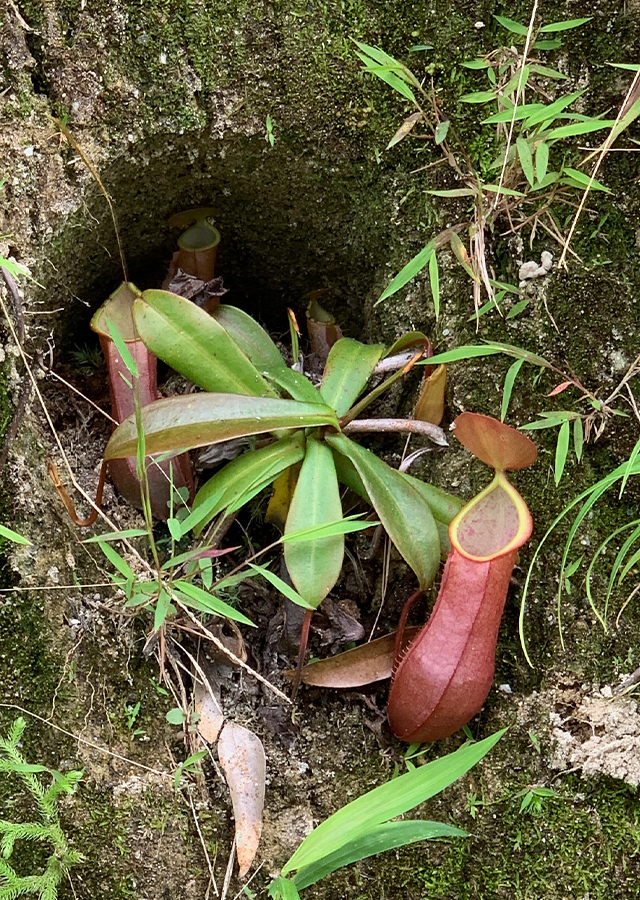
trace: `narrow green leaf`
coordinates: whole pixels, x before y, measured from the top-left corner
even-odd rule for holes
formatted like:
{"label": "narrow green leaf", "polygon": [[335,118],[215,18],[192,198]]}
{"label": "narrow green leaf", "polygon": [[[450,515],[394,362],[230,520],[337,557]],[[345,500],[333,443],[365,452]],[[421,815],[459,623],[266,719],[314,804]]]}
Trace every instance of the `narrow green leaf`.
{"label": "narrow green leaf", "polygon": [[116,346],[119,353],[126,368],[132,376],[137,378],[139,374],[138,368],[124,340],[113,321],[106,314],[105,318],[109,333]]}
{"label": "narrow green leaf", "polygon": [[[285,536],[290,532],[298,532],[305,527],[334,523],[342,518],[342,507],[337,476],[332,454],[327,444],[311,437],[307,441],[306,452],[293,495],[285,526]],[[291,581],[300,595],[316,609],[335,584],[341,572],[344,554],[344,534],[334,534],[305,543],[287,542],[284,546],[284,558]]]}
{"label": "narrow green leaf", "polygon": [[610,66],[630,71],[636,72],[640,70],[640,64],[612,63],[605,63]]}
{"label": "narrow green leaf", "polygon": [[328,356],[320,387],[320,394],[325,403],[334,410],[339,417],[345,415],[364,389],[384,351],[384,345],[367,345],[349,338],[341,338],[332,346]]}
{"label": "narrow green leaf", "polygon": [[477,196],[478,192],[476,189],[468,188],[457,188],[459,189],[435,190],[426,190],[425,193],[433,196],[453,198],[472,197]]}
{"label": "narrow green leaf", "polygon": [[400,473],[388,466],[373,454],[343,435],[327,435],[326,440],[330,446],[349,459],[357,471],[373,506],[391,540],[417,576],[421,586],[425,587],[432,583],[438,570],[440,555],[440,545],[437,528],[429,505],[422,496]]}
{"label": "narrow green leaf", "polygon": [[300,900],[300,895],[294,883],[287,878],[279,877],[270,884],[268,891],[268,896],[274,900]]}
{"label": "narrow green leaf", "polygon": [[466,744],[454,752],[416,768],[372,790],[343,807],[319,825],[305,839],[282,869],[283,876],[294,870],[299,871],[324,858],[347,844],[364,836],[374,828],[413,808],[443,790],[462,776],[487,754],[504,733],[504,729],[476,744]]}
{"label": "narrow green leaf", "polygon": [[547,170],[549,157],[549,145],[542,141],[537,145],[535,158],[536,172],[536,178],[538,182],[542,182],[547,174]]}
{"label": "narrow green leaf", "polygon": [[490,65],[489,61],[482,58],[472,60],[468,60],[461,63],[463,67],[474,70],[481,70],[489,67]]}
{"label": "narrow green leaf", "polygon": [[554,428],[568,421],[563,417],[554,418],[550,417],[544,419],[535,421],[522,426],[520,426],[520,430],[540,430],[548,428]]}
{"label": "narrow green leaf", "polygon": [[[573,427],[574,450],[578,462],[580,462],[582,457],[584,441],[584,433],[582,419],[578,417],[574,420]],[[640,442],[638,446],[640,450]]]}
{"label": "narrow green leaf", "polygon": [[124,559],[117,552],[117,551],[108,544],[98,540],[98,544],[101,550],[106,557],[112,564],[125,578],[135,580],[134,573]]}
{"label": "narrow green leaf", "polygon": [[436,252],[434,252],[429,261],[429,271],[430,285],[434,306],[436,320],[439,316],[440,302],[439,273]]}
{"label": "narrow green leaf", "polygon": [[[146,442],[146,453],[151,454],[175,450],[181,451],[246,436],[285,429],[312,427],[327,424],[339,428],[335,412],[322,403],[314,404],[268,397],[254,397],[236,394],[214,393],[198,393],[162,399],[146,406],[140,411]],[[136,455],[137,435],[135,417],[131,416],[118,426],[111,436],[105,451],[105,460]]]}
{"label": "narrow green leaf", "polygon": [[161,588],[154,612],[154,631],[158,631],[165,621],[170,611],[171,605],[171,598],[169,593],[163,588]]}
{"label": "narrow green leaf", "polygon": [[515,303],[507,313],[505,318],[508,320],[515,318],[518,315],[529,305],[529,299],[524,299],[516,303]]}
{"label": "narrow green leaf", "polygon": [[515,111],[512,107],[494,114],[483,120],[481,124],[495,124],[521,120],[545,108],[544,104],[537,103],[519,105]]}
{"label": "narrow green leaf", "polygon": [[594,17],[591,16],[587,17],[561,21],[549,24],[539,29],[540,33],[552,33],[559,32],[575,28],[580,26],[591,20]]}
{"label": "narrow green leaf", "polygon": [[527,65],[516,71],[516,72],[505,86],[503,90],[504,96],[507,96],[515,102],[516,98],[515,92],[520,88],[521,92],[526,87],[530,73],[530,69],[528,65]]}
{"label": "narrow green leaf", "polygon": [[560,483],[564,469],[568,452],[570,436],[570,422],[566,419],[561,426],[558,435],[555,459],[554,475],[556,485]]}
{"label": "narrow green leaf", "polygon": [[317,388],[302,374],[285,366],[283,362],[279,367],[267,367],[260,369],[263,377],[277,386],[280,393],[288,394],[292,399],[304,402],[316,403],[320,402]]}
{"label": "narrow green leaf", "polygon": [[192,529],[198,533],[218,514],[232,505],[237,508],[250,500],[275,480],[281,472],[300,461],[304,455],[304,446],[302,433],[275,442],[267,447],[248,451],[228,463],[209,479],[197,493],[194,499],[192,510],[181,524],[182,536]]}
{"label": "narrow green leaf", "polygon": [[31,545],[31,541],[6,526],[0,524],[0,536],[17,544],[24,545]]}
{"label": "narrow green leaf", "polygon": [[540,40],[536,41],[533,45],[533,49],[540,50],[551,50],[558,49],[563,46],[563,42],[557,38],[552,40]]}
{"label": "narrow green leaf", "polygon": [[565,569],[564,574],[565,579],[571,578],[575,573],[579,567],[582,561],[584,554],[579,557]]}
{"label": "narrow green leaf", "polygon": [[498,288],[502,291],[514,294],[519,294],[519,287],[515,285],[497,280],[493,279],[489,279],[491,285]]}
{"label": "narrow green leaf", "polygon": [[501,421],[504,422],[508,408],[514,384],[518,374],[524,362],[524,359],[517,359],[510,367],[506,374],[505,378],[501,408]]}
{"label": "narrow green leaf", "polygon": [[[285,582],[267,568],[250,562],[249,567],[256,572],[261,575],[286,597],[294,603],[306,609],[315,609],[316,607],[303,598],[294,588]],[[245,575],[245,578],[250,576]]]}
{"label": "narrow green leaf", "polygon": [[438,123],[437,128],[436,126],[434,137],[436,145],[441,145],[446,138],[450,127],[450,120],[445,120]]}
{"label": "narrow green leaf", "polygon": [[530,68],[532,73],[557,80],[567,80],[568,76],[557,70],[540,64],[531,64]]}
{"label": "narrow green leaf", "polygon": [[177,580],[172,584],[177,593],[186,605],[193,606],[201,611],[215,615],[225,617],[249,626],[255,627],[253,622],[233,607],[191,582],[184,580]]}
{"label": "narrow green leaf", "polygon": [[110,542],[119,540],[148,535],[147,529],[141,529],[133,528],[120,531],[106,533],[94,536],[84,540],[82,543]]}
{"label": "narrow green leaf", "polygon": [[464,345],[455,349],[436,354],[424,362],[433,365],[438,365],[442,363],[449,363],[474,358],[488,356],[497,354],[503,351],[498,349],[484,345]]}
{"label": "narrow green leaf", "polygon": [[[562,171],[563,178],[561,179],[561,183],[565,183],[567,181],[573,182],[582,188],[590,186],[591,189],[600,190],[604,192],[611,193],[611,189],[603,185],[596,180],[592,180],[584,173],[570,167],[564,167]],[[568,179],[563,176],[569,176]]]}
{"label": "narrow green leaf", "polygon": [[557,127],[548,132],[544,132],[544,136],[547,141],[556,140],[588,133],[612,127],[615,120],[593,120],[585,122],[579,122],[569,125]]}
{"label": "narrow green leaf", "polygon": [[428,244],[408,263],[403,268],[392,280],[376,302],[376,304],[381,302],[391,296],[399,290],[418,274],[427,264],[431,256],[434,252],[434,243],[433,241]]}
{"label": "narrow green leaf", "polygon": [[492,16],[504,27],[511,32],[525,37],[528,33],[528,30],[526,26],[518,22],[506,17],[498,15]]}
{"label": "narrow green leaf", "polygon": [[320,525],[311,526],[287,533],[281,537],[280,543],[284,544],[289,543],[297,543],[304,542],[338,534],[345,534],[362,530],[367,530],[381,523],[374,521],[354,521],[362,514],[354,514],[337,521]]}
{"label": "narrow green leaf", "polygon": [[496,95],[494,91],[480,91],[463,95],[459,98],[459,102],[477,104],[493,101],[496,99]]}
{"label": "narrow green leaf", "polygon": [[502,194],[506,196],[521,197],[525,197],[525,194],[519,191],[511,189],[495,184],[486,184],[482,183],[482,190],[498,193]]}
{"label": "narrow green leaf", "polygon": [[526,139],[522,137],[518,137],[516,140],[516,146],[522,169],[528,182],[533,187],[535,179],[532,154],[528,143]]}
{"label": "narrow green leaf", "polygon": [[468,833],[443,823],[419,820],[406,820],[395,822],[390,822],[375,826],[362,836],[348,843],[297,873],[294,879],[295,886],[301,890],[311,885],[332,872],[358,861],[386,851],[424,840],[433,840],[457,837],[468,837]]}
{"label": "narrow green leaf", "polygon": [[537,124],[554,119],[562,111],[585,93],[585,89],[571,93],[561,97],[552,103],[545,106],[540,110],[534,113],[526,119],[524,127],[530,128]]}
{"label": "narrow green leaf", "polygon": [[133,315],[136,327],[146,346],[172,367],[206,391],[221,391],[245,395],[274,396],[274,392],[220,322],[187,299],[162,290],[147,290],[133,303]]}

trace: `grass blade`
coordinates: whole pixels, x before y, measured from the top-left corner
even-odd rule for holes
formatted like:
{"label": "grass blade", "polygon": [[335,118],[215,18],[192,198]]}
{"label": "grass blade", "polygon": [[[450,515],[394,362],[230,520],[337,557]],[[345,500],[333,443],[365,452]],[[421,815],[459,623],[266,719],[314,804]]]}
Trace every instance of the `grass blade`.
{"label": "grass blade", "polygon": [[558,485],[562,477],[567,457],[570,437],[570,423],[566,419],[561,426],[558,435],[556,450],[554,475],[556,485]]}
{"label": "grass blade", "polygon": [[508,408],[514,384],[520,369],[524,363],[524,359],[517,359],[510,367],[506,374],[505,378],[501,408],[501,421],[504,422]]}

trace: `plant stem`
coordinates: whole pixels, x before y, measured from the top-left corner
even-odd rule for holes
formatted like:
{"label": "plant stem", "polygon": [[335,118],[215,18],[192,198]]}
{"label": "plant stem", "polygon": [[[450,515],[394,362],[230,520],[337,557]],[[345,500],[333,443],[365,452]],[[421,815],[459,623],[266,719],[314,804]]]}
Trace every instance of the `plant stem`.
{"label": "plant stem", "polygon": [[345,425],[342,430],[346,434],[380,432],[405,432],[417,434],[427,437],[439,446],[449,446],[444,432],[440,427],[431,423],[411,419],[381,418],[361,419],[353,421]]}

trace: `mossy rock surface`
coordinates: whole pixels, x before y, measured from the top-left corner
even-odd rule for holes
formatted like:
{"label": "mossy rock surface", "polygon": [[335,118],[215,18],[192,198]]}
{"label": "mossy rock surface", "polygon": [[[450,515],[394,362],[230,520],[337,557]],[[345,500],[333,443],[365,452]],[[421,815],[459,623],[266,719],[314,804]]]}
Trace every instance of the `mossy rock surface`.
{"label": "mossy rock surface", "polygon": [[[591,195],[572,245],[579,259],[525,291],[531,303],[512,320],[491,313],[475,324],[469,282],[451,254],[441,253],[441,313],[438,321],[424,273],[384,304],[374,305],[390,278],[438,232],[467,214],[463,203],[453,206],[425,194],[425,189],[455,187],[452,171],[442,166],[411,173],[440,159],[433,144],[408,139],[386,153],[384,148],[410,108],[384,85],[361,76],[352,38],[382,47],[424,76],[481,165],[489,165],[497,151],[493,136],[477,127],[477,111],[456,98],[483,87],[480,75],[460,64],[510,39],[493,15],[528,21],[531,4],[440,0],[430,4],[368,0],[211,0],[15,1],[1,13],[0,252],[29,266],[37,282],[22,285],[28,352],[48,361],[47,338],[55,342],[54,368],[79,385],[98,384],[88,319],[123,278],[109,208],[85,165],[49,116],[66,122],[112,198],[130,277],[143,289],[161,282],[176,236],[166,219],[184,207],[212,204],[223,239],[217,263],[233,302],[251,311],[278,336],[286,333],[286,306],[303,315],[306,293],[331,288],[321,299],[350,336],[389,343],[405,330],[422,329],[443,350],[486,339],[507,342],[541,355],[602,398],[609,395],[639,352],[638,154],[611,153],[600,174],[613,193]],[[512,725],[489,759],[419,812],[469,830],[471,838],[454,844],[418,845],[339,872],[304,893],[315,900],[431,897],[455,900],[639,897],[637,779],[624,740],[640,733],[634,699],[613,701],[618,718],[607,714],[608,688],[639,665],[637,607],[633,600],[614,624],[638,571],[613,591],[608,631],[603,631],[587,601],[582,580],[590,555],[613,530],[637,516],[638,490],[632,482],[621,500],[612,490],[582,524],[569,560],[586,555],[561,604],[563,642],[559,636],[555,597],[566,528],[551,538],[533,568],[524,628],[533,668],[526,664],[517,632],[524,577],[538,542],[567,503],[629,456],[639,433],[630,403],[620,402],[628,418],[614,418],[579,463],[570,455],[561,485],[554,485],[555,430],[536,432],[539,464],[513,478],[532,510],[536,529],[516,568],[498,645],[495,686],[472,731],[479,736]],[[204,896],[209,875],[189,802],[173,790],[172,772],[187,751],[163,716],[174,701],[157,691],[157,665],[143,655],[144,628],[121,617],[121,602],[107,586],[100,556],[81,544],[47,478],[46,462],[58,452],[36,399],[25,416],[3,477],[0,516],[34,542],[28,549],[0,546],[4,587],[0,609],[0,725],[4,733],[21,707],[48,721],[30,720],[23,751],[30,760],[59,768],[85,767],[82,789],[63,806],[62,819],[75,847],[88,858],[74,878],[77,897],[151,898]],[[232,689],[236,716],[263,737],[269,761],[262,869],[251,887],[259,894],[311,825],[391,775],[402,754],[371,710],[357,698],[309,692],[303,695],[290,747],[269,731],[256,709],[274,700]],[[570,77],[562,91],[586,89],[583,112],[614,115],[629,84],[629,75],[606,62],[637,63],[640,50],[637,1],[544,3],[544,23],[592,15],[551,61]],[[62,389],[39,375],[37,381],[79,479],[91,490],[109,429]],[[499,415],[504,378],[513,360],[498,356],[451,365],[447,399],[448,422],[463,408]],[[220,885],[234,829],[226,791],[209,768],[190,793]],[[577,408],[578,391],[546,397],[564,376],[523,367],[506,420],[519,426],[552,409]],[[423,476],[467,499],[485,485],[490,474],[453,445],[423,464]],[[517,281],[518,261],[559,250],[540,228],[532,246],[491,234],[490,258],[498,279]],[[5,326],[1,326],[0,435],[6,430],[25,378]],[[28,805],[14,782],[2,779],[2,818],[29,814]],[[401,574],[383,616],[391,628],[412,578]],[[416,381],[392,393],[389,408],[408,410],[415,399]],[[109,494],[106,504],[122,528],[139,521]],[[596,571],[597,600],[602,600],[614,544]],[[403,444],[392,440],[371,444],[396,464]],[[521,808],[528,791],[551,787],[556,795]],[[428,759],[460,745],[459,735],[428,750]],[[39,861],[24,848],[15,862],[25,870]],[[368,614],[380,597],[374,591],[362,601]],[[268,142],[267,115],[273,123],[274,146]]]}

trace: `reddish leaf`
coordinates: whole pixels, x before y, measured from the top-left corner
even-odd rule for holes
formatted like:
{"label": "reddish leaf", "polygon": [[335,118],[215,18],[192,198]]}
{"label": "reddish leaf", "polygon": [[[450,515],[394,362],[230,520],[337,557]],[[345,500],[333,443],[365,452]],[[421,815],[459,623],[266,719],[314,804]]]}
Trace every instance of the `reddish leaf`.
{"label": "reddish leaf", "polygon": [[[319,304],[315,296],[309,294],[311,298],[306,311],[307,327],[311,348],[311,352],[318,356],[321,361],[326,361],[332,346],[343,336],[340,328],[335,322],[335,318]],[[324,293],[323,290],[312,294]]]}
{"label": "reddish leaf", "polygon": [[558,395],[569,387],[573,386],[574,383],[571,381],[565,381],[558,385],[548,394],[546,396],[550,397]]}
{"label": "reddish leaf", "polygon": [[444,412],[446,377],[446,364],[441,364],[430,374],[424,378],[420,394],[414,412],[414,418],[420,421],[430,422],[436,425],[440,425]]}
{"label": "reddish leaf", "polygon": [[224,715],[218,697],[214,696],[200,681],[196,681],[194,688],[194,711],[199,716],[196,726],[198,733],[209,744],[215,744],[220,734],[224,721]]}
{"label": "reddish leaf", "polygon": [[537,456],[537,448],[530,439],[518,431],[492,417],[470,412],[465,412],[458,416],[453,424],[455,436],[468,450],[485,463],[499,471],[524,468],[533,464]]}

